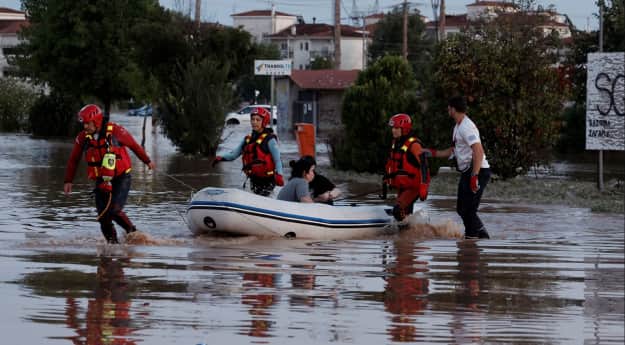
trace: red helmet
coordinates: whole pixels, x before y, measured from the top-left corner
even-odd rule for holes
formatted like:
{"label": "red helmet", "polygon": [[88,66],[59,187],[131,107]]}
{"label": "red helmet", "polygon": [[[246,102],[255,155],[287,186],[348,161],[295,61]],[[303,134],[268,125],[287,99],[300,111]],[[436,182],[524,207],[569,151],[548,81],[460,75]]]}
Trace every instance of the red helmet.
{"label": "red helmet", "polygon": [[265,108],[259,107],[255,107],[250,113],[250,117],[253,116],[260,116],[262,120],[262,127],[266,127],[270,124],[271,114]]}
{"label": "red helmet", "polygon": [[395,128],[401,128],[402,130],[402,135],[405,135],[409,133],[412,128],[412,122],[410,116],[406,114],[401,113],[392,116],[389,121],[389,126]]}
{"label": "red helmet", "polygon": [[103,118],[102,110],[97,105],[93,104],[88,104],[81,109],[78,114],[78,118],[80,123],[86,123],[91,121],[95,121],[94,122],[97,128],[100,128],[102,124]]}

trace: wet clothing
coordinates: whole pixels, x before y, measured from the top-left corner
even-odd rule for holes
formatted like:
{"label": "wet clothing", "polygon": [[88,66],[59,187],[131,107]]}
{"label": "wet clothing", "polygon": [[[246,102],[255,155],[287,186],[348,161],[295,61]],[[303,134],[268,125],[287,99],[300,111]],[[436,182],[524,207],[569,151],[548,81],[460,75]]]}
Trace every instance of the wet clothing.
{"label": "wet clothing", "polygon": [[[458,171],[462,172],[472,168],[472,158],[473,152],[471,146],[476,143],[480,143],[480,134],[475,124],[468,116],[464,116],[463,120],[458,124],[455,125],[452,136],[453,140],[453,156],[455,157]],[[489,164],[484,154],[481,166],[481,168],[490,168]]]}
{"label": "wet clothing", "polygon": [[[113,224],[113,220],[124,229],[128,233],[135,231],[135,227],[123,210],[127,200],[131,184],[131,174],[125,174],[112,180],[112,184],[113,188],[112,193],[106,193],[97,188],[94,189],[94,194],[98,215],[102,214],[99,220],[102,233],[109,243],[118,243],[117,234]],[[102,213],[108,206],[109,210],[103,214]],[[109,206],[109,194],[111,197]]]}
{"label": "wet clothing", "polygon": [[[118,243],[117,235],[112,221],[119,225],[128,233],[136,230],[134,226],[123,210],[127,199],[131,184],[131,161],[125,147],[130,148],[136,155],[140,159],[146,164],[150,164],[150,159],[145,151],[122,126],[112,123],[107,123],[105,133],[99,132],[92,136],[83,131],[79,133],[75,140],[67,165],[64,183],[72,183],[83,152],[87,161],[88,177],[95,181],[94,196],[102,233],[109,243]],[[105,192],[98,187],[103,181],[101,173],[98,169],[102,167],[102,158],[108,150],[116,154],[115,174],[111,181],[112,187],[111,193]],[[105,136],[109,136],[108,141]]]}
{"label": "wet clothing", "polygon": [[222,155],[222,160],[227,161],[231,161],[243,155],[243,170],[249,178],[251,183],[251,190],[256,194],[267,196],[272,192],[275,187],[275,174],[283,175],[283,168],[277,143],[277,139],[270,128],[266,128],[262,133],[253,132],[245,137],[237,147],[229,153]]}
{"label": "wet clothing", "polygon": [[105,125],[107,129],[105,133],[98,132],[92,136],[83,131],[79,133],[75,140],[73,149],[68,160],[64,182],[71,183],[74,179],[78,164],[84,152],[87,163],[88,178],[95,180],[102,174],[95,171],[102,166],[102,158],[106,152],[105,136],[110,133],[111,137],[110,143],[117,159],[115,175],[118,176],[129,172],[131,168],[131,162],[126,147],[130,148],[140,160],[147,164],[151,162],[145,150],[139,145],[125,128],[112,122]]}
{"label": "wet clothing", "polygon": [[312,198],[316,198],[320,195],[333,190],[336,186],[328,179],[324,176],[320,175],[319,173],[315,173],[315,177],[309,184],[309,188],[311,192]]}
{"label": "wet clothing", "polygon": [[420,197],[423,201],[427,196],[427,192],[430,177],[426,159],[422,153],[422,145],[413,132],[393,140],[386,165],[385,170],[385,181],[392,187],[397,189],[397,197],[394,213],[396,220],[403,220],[403,218],[413,212],[413,205]]}
{"label": "wet clothing", "polygon": [[461,174],[461,177],[458,185],[457,204],[457,213],[462,219],[465,229],[465,237],[478,237],[479,232],[487,232],[481,220],[477,214],[482,195],[490,179],[491,173],[490,168],[482,168],[478,175],[478,179],[480,188],[474,194],[470,187],[471,169],[469,169]]}
{"label": "wet clothing", "polygon": [[302,197],[310,197],[311,195],[308,182],[303,178],[299,177],[295,177],[290,179],[280,191],[277,198],[279,200],[296,202],[300,202]]}
{"label": "wet clothing", "polygon": [[490,179],[491,173],[489,164],[484,154],[478,177],[478,182],[480,187],[475,194],[470,187],[470,181],[473,168],[473,151],[471,146],[480,142],[480,135],[476,126],[466,114],[461,122],[456,124],[453,131],[453,155],[455,156],[458,170],[462,173],[458,184],[457,201],[457,213],[462,218],[465,229],[465,237],[486,237],[482,234],[488,234],[481,220],[477,214],[482,195]]}

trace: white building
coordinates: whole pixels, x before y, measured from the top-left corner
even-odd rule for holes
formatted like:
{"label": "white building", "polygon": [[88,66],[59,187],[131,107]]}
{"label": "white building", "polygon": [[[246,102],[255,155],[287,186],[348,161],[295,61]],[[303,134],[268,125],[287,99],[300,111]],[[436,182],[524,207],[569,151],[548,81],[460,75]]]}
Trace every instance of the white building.
{"label": "white building", "polygon": [[[270,36],[270,40],[279,47],[282,58],[293,60],[293,69],[302,70],[309,69],[313,61],[317,58],[327,58],[332,61],[334,54],[334,27],[327,24],[295,24],[275,34]],[[340,70],[362,70],[365,65],[366,49],[369,39],[367,33],[359,29],[345,25],[341,25],[341,55]]]}
{"label": "white building", "polygon": [[9,64],[8,66],[7,56],[12,54],[11,50],[19,44],[18,32],[20,31],[23,26],[27,26],[28,22],[25,17],[25,13],[23,12],[7,8],[0,7],[0,77],[7,75]]}
{"label": "white building", "polygon": [[262,42],[266,40],[268,36],[278,32],[297,23],[297,16],[277,11],[276,10],[272,16],[272,10],[254,10],[230,15],[233,19],[233,27],[240,27],[252,34],[256,42]]}

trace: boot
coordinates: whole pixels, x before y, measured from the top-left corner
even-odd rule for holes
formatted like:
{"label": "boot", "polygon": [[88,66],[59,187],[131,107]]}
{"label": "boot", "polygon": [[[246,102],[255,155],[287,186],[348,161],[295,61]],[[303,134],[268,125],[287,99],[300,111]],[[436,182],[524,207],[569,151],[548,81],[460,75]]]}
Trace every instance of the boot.
{"label": "boot", "polygon": [[392,214],[397,221],[402,221],[405,217],[406,216],[405,211],[400,205],[395,205],[392,210]]}
{"label": "boot", "polygon": [[101,224],[101,231],[105,238],[108,244],[119,244],[116,231],[115,228],[113,224]]}

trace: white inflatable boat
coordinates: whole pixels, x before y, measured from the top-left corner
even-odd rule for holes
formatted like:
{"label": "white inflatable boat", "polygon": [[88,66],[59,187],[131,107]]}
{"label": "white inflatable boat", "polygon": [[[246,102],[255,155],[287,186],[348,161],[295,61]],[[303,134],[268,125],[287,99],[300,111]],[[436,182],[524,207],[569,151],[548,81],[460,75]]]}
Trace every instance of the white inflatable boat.
{"label": "white inflatable boat", "polygon": [[268,237],[290,237],[310,239],[350,239],[397,233],[399,226],[390,214],[390,206],[333,206],[317,203],[300,203],[283,201],[261,196],[238,189],[207,187],[196,193],[189,204],[186,215],[189,228],[195,235],[215,231],[244,235]]}

